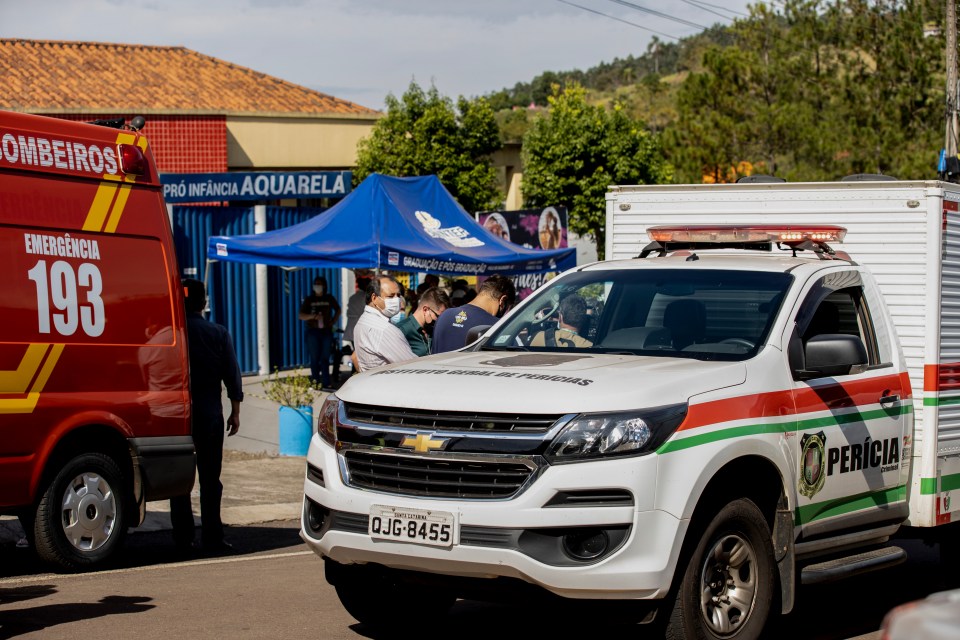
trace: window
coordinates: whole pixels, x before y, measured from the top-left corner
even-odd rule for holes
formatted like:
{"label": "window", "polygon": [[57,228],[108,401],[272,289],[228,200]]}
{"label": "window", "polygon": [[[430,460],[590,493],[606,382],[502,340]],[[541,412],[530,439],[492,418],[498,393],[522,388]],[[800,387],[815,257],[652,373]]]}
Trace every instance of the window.
{"label": "window", "polygon": [[837,284],[851,284],[838,279],[834,276],[828,276],[815,284],[803,304],[797,318],[797,323],[801,339],[804,344],[815,335],[830,334],[845,334],[859,337],[866,348],[868,355],[868,366],[881,365],[876,337],[871,315],[865,300],[862,285],[857,277],[857,285],[834,289]]}
{"label": "window", "polygon": [[763,344],[778,312],[785,292],[793,278],[790,274],[725,270],[632,269],[628,270],[589,270],[567,276],[542,289],[498,331],[485,342],[484,348],[539,351],[559,349],[606,353],[620,353],[706,359],[741,360],[753,356]]}

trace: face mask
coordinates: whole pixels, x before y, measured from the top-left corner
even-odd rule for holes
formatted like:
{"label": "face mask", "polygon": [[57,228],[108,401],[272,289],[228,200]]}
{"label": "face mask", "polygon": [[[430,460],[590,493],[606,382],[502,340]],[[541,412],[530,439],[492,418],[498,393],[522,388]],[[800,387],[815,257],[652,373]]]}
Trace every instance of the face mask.
{"label": "face mask", "polygon": [[324,287],[321,285],[313,285],[313,290],[316,295],[322,295],[324,291]]}
{"label": "face mask", "polygon": [[385,308],[381,310],[382,315],[388,318],[391,318],[399,313],[401,306],[401,301],[399,297],[395,297],[393,298],[384,298]]}
{"label": "face mask", "polygon": [[394,324],[398,324],[403,321],[406,316],[405,311],[401,311],[389,319]]}

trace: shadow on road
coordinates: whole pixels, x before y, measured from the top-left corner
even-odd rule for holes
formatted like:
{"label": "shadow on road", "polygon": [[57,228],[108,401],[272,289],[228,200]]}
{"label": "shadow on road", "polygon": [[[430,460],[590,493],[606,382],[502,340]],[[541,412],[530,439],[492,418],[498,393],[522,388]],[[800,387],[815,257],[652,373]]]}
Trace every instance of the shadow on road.
{"label": "shadow on road", "polygon": [[[222,557],[227,554],[209,554],[200,549],[182,552],[175,545],[170,531],[138,532],[127,536],[124,546],[112,560],[97,570],[105,570],[147,566],[215,557]],[[248,555],[273,552],[280,550],[306,550],[299,536],[299,524],[296,520],[252,525],[226,527],[226,538],[234,547],[233,555]],[[55,568],[40,562],[31,550],[8,545],[0,548],[0,579],[56,572]],[[0,603],[5,601],[4,592],[0,590]]]}
{"label": "shadow on road", "polygon": [[25,586],[6,588],[0,588],[0,605],[24,601],[47,596],[57,592],[55,585],[25,585]]}
{"label": "shadow on road", "polygon": [[[788,616],[775,616],[762,637],[779,640],[845,640],[877,632],[885,614],[895,606],[951,587],[954,580],[940,571],[939,552],[937,546],[928,546],[917,540],[904,540],[896,543],[908,550],[910,561],[897,567],[828,584],[803,586],[798,589],[796,607]],[[498,637],[568,637],[582,633],[587,637],[615,637],[658,638],[656,627],[613,621],[609,616],[559,600],[551,604],[533,605],[523,599],[505,605],[458,599],[445,619],[430,611],[428,602],[416,627],[417,636],[426,640],[455,637],[459,640],[487,640]],[[410,620],[397,620],[395,626],[377,630],[361,624],[354,624],[349,628],[359,636],[378,640],[398,637],[402,633],[411,631]]]}
{"label": "shadow on road", "polygon": [[152,599],[147,597],[131,596],[108,596],[95,603],[81,603],[61,604],[22,608],[12,611],[0,611],[0,640],[11,638],[28,633],[40,631],[54,626],[76,621],[114,615],[138,613],[154,608],[153,604],[148,604]]}

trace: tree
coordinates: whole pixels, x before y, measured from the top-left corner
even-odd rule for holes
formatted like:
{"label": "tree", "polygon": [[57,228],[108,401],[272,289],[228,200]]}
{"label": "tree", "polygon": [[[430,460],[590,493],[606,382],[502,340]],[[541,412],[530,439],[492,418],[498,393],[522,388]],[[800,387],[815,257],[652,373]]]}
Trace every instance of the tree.
{"label": "tree", "polygon": [[524,137],[522,155],[524,170],[522,189],[526,206],[566,205],[570,212],[570,229],[581,235],[587,235],[596,241],[599,259],[604,256],[605,232],[605,193],[610,184],[660,184],[671,180],[671,169],[664,160],[658,137],[646,129],[642,122],[631,119],[618,104],[610,110],[587,104],[585,91],[580,85],[572,85],[562,91],[556,86],[548,100],[549,110],[546,116],[537,120]]}
{"label": "tree", "polygon": [[358,183],[373,172],[402,177],[436,174],[441,182],[468,212],[492,209],[500,205],[502,198],[490,155],[502,146],[493,112],[485,99],[468,100],[461,95],[454,106],[452,99],[441,96],[435,87],[426,92],[413,81],[400,100],[391,94],[386,97],[387,115],[376,122],[370,137],[360,141],[354,180]]}
{"label": "tree", "polygon": [[703,56],[703,71],[688,75],[677,95],[678,122],[668,132],[666,145],[682,181],[726,181],[740,177],[739,167],[749,167],[794,181],[833,180],[850,173],[885,173],[906,179],[931,178],[942,135],[943,87],[943,38],[924,36],[924,22],[943,18],[940,3],[929,0],[785,0],[774,11],[773,4],[754,4],[749,20],[737,21],[731,29],[732,45],[711,47]]}

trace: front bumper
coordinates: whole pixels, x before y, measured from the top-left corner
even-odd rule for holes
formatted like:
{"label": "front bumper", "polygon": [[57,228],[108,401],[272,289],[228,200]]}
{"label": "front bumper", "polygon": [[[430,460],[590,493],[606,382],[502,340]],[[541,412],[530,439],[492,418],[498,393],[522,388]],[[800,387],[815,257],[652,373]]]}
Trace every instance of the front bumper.
{"label": "front bumper", "polygon": [[[397,495],[353,488],[343,483],[338,455],[315,434],[309,450],[301,538],[319,555],[341,563],[377,563],[391,568],[470,578],[514,577],[564,597],[591,599],[655,599],[667,596],[687,522],[655,508],[657,455],[548,466],[525,490],[508,500],[431,499]],[[460,543],[448,548],[373,539],[367,534],[366,523],[372,504],[450,512],[458,518],[461,534]],[[554,553],[539,553],[521,541],[571,530],[588,529],[627,532],[611,552],[594,561],[562,560]],[[627,490],[633,497],[633,504],[606,506],[573,505],[545,506],[559,494],[592,490]],[[323,526],[311,526],[311,509],[319,509],[328,514]]]}

